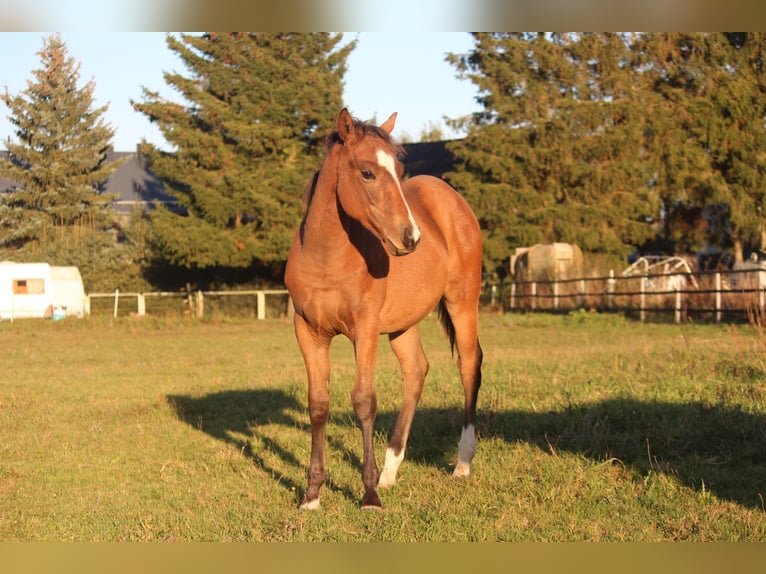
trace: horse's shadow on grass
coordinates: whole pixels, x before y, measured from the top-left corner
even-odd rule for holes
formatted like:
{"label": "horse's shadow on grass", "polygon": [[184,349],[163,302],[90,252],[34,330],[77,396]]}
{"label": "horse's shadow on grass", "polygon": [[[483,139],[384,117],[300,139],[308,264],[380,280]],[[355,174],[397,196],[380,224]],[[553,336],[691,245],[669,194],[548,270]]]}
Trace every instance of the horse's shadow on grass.
{"label": "horse's shadow on grass", "polygon": [[[480,439],[499,438],[510,444],[521,442],[535,446],[547,452],[571,452],[599,462],[614,458],[641,474],[662,472],[671,474],[687,487],[697,490],[705,489],[722,499],[730,500],[748,508],[763,508],[766,495],[766,417],[745,412],[741,408],[695,402],[679,404],[620,398],[576,406],[553,412],[479,410],[477,424]],[[291,476],[304,476],[307,463],[276,439],[268,439],[257,430],[262,423],[303,429],[307,446],[311,439],[304,415],[306,407],[293,397],[279,390],[221,391],[200,397],[168,396],[180,420],[222,441],[235,445],[260,468],[270,473],[287,488],[300,494],[305,485],[274,469],[259,452],[252,452],[250,439],[257,435],[261,443],[284,464],[301,470]],[[462,419],[462,409],[422,408],[415,413],[406,459],[437,467],[446,473],[451,470]],[[344,458],[361,471],[361,438],[349,448],[332,437],[332,429],[328,429],[328,448],[343,451]],[[399,412],[384,411],[378,413],[375,430],[390,433]],[[330,416],[333,425],[355,425],[355,416],[351,410]],[[350,500],[356,500],[359,494],[329,482],[326,487],[338,491]]]}
{"label": "horse's shadow on grass", "polygon": [[[302,495],[306,481],[295,482],[295,473],[285,473],[270,463],[264,454],[276,455],[284,466],[300,469],[300,475],[304,476],[308,460],[298,460],[295,454],[277,440],[259,431],[263,424],[294,428],[305,427],[306,441],[311,440],[307,424],[301,423],[297,415],[306,411],[306,407],[293,397],[280,390],[261,389],[252,391],[244,390],[223,391],[197,397],[185,395],[168,395],[166,399],[178,418],[193,427],[225,443],[232,444],[257,467],[272,476],[289,491]],[[333,484],[329,479],[325,487],[338,492],[350,499],[354,499],[355,494],[346,488]],[[362,466],[359,460],[350,450],[345,456],[355,465]],[[262,448],[255,452],[252,447],[253,439],[257,439]],[[328,436],[328,443],[332,448],[334,441]],[[341,448],[337,442],[336,448]]]}

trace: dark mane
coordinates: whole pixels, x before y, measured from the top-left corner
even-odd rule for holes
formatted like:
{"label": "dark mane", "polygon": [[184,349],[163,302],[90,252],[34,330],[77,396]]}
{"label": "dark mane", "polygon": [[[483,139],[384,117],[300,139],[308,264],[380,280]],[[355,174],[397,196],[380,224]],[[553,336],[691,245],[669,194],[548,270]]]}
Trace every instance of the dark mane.
{"label": "dark mane", "polygon": [[312,177],[305,187],[304,190],[301,201],[301,212],[303,217],[307,213],[313,197],[314,192],[317,182],[320,171],[321,170],[317,170]]}
{"label": "dark mane", "polygon": [[[353,121],[355,130],[360,137],[369,136],[378,137],[384,141],[391,149],[397,159],[401,160],[406,153],[402,145],[397,142],[385,131],[378,126],[353,118]],[[301,201],[302,214],[305,215],[309,208],[317,182],[320,170],[317,170],[306,186]],[[342,140],[336,130],[327,135],[325,142],[328,153],[335,144],[342,144]]]}
{"label": "dark mane", "polygon": [[[401,160],[405,154],[404,148],[397,142],[385,131],[378,126],[354,118],[353,121],[354,128],[358,135],[362,137],[370,135],[380,138],[389,146],[397,159]],[[343,143],[340,137],[337,130],[330,133],[326,138],[325,142],[328,150],[332,148],[337,143]]]}

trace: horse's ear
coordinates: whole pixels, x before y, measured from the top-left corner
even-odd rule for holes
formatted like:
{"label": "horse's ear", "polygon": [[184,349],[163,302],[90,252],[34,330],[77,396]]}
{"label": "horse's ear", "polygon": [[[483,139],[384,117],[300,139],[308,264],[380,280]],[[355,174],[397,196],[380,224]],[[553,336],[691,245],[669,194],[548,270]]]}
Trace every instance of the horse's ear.
{"label": "horse's ear", "polygon": [[339,113],[337,121],[337,131],[340,138],[345,142],[350,142],[355,136],[354,122],[352,117],[345,106]]}
{"label": "horse's ear", "polygon": [[379,127],[384,131],[389,134],[393,131],[397,115],[397,112],[395,112]]}

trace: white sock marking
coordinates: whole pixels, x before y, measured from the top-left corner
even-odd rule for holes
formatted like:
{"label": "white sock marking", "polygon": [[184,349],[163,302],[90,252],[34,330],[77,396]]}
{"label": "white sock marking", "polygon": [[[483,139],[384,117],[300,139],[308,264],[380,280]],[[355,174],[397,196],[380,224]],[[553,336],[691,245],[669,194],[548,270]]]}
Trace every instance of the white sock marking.
{"label": "white sock marking", "polygon": [[458,447],[458,461],[453,474],[456,476],[468,476],[470,473],[470,464],[475,453],[476,448],[475,437],[475,430],[473,425],[469,425],[463,428]]}
{"label": "white sock marking", "polygon": [[320,508],[320,502],[319,497],[318,497],[308,502],[300,504],[300,509],[303,510],[316,510]]}
{"label": "white sock marking", "polygon": [[412,236],[415,243],[419,240],[421,233],[419,228],[415,221],[409,206],[406,201],[398,177],[396,173],[394,157],[389,153],[379,148],[376,155],[379,165],[384,168],[390,173],[398,188],[402,199],[407,209],[409,220],[413,230]]}
{"label": "white sock marking", "polygon": [[396,477],[398,469],[404,458],[404,448],[397,456],[391,448],[387,448],[385,458],[384,467],[380,475],[378,483],[378,487],[389,487],[394,485],[396,481]]}

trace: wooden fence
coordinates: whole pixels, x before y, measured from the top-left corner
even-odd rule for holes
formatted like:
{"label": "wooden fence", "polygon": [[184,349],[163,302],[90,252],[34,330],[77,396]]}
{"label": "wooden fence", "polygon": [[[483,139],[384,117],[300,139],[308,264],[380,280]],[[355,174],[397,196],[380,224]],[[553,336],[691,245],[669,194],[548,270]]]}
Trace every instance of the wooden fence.
{"label": "wooden fence", "polygon": [[277,316],[291,316],[292,310],[287,290],[194,291],[136,293],[116,291],[106,293],[91,293],[86,296],[85,311],[86,315],[99,315],[110,314],[115,318],[119,316],[172,315],[176,314],[201,318],[218,313],[230,315],[251,316],[260,320]]}
{"label": "wooden fence", "polygon": [[744,317],[753,312],[763,313],[766,302],[766,269],[740,270],[690,273],[678,272],[625,277],[612,274],[608,277],[593,277],[556,281],[513,282],[501,291],[503,307],[512,311],[567,310],[582,308],[603,311],[621,311],[637,313],[643,322],[650,313],[672,313],[675,321],[680,322],[692,316],[710,315],[719,323],[724,316],[734,315]]}
{"label": "wooden fence", "polygon": [[[755,311],[766,317],[766,269],[749,270],[684,273],[678,272],[625,277],[612,274],[607,277],[592,277],[555,281],[514,282],[500,286],[488,285],[483,302],[512,311],[566,311],[580,308],[601,311],[635,313],[644,322],[650,313],[671,315],[677,324],[691,317],[709,316],[718,322],[729,316],[744,318]],[[176,315],[203,317],[217,315],[253,317],[260,320],[270,317],[290,317],[293,311],[287,290],[265,290],[152,292],[146,293],[125,292],[93,293],[86,296],[86,314],[121,316]]]}

